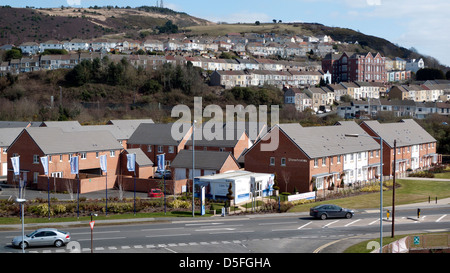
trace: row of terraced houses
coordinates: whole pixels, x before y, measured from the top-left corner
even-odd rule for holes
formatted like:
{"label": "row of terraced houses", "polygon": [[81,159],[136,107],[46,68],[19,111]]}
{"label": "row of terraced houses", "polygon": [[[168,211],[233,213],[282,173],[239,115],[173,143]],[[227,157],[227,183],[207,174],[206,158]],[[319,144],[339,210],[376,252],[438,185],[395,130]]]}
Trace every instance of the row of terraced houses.
{"label": "row of terraced houses", "polygon": [[[394,123],[380,123],[374,120],[367,120],[359,124],[353,121],[341,121],[332,126],[304,127],[297,123],[273,125],[270,129],[265,124],[251,123],[216,123],[213,130],[204,124],[195,129],[195,146],[192,142],[192,125],[186,124],[177,136],[172,135],[172,127],[178,124],[156,124],[151,120],[113,120],[104,125],[82,126],[77,122],[53,122],[31,123],[0,122],[0,147],[1,161],[0,176],[7,177],[7,183],[17,185],[19,181],[25,181],[27,187],[40,190],[75,191],[79,182],[81,193],[117,187],[133,191],[133,179],[136,180],[136,190],[144,192],[161,185],[161,180],[153,178],[157,163],[157,155],[165,153],[166,168],[172,172],[172,178],[167,180],[167,187],[171,193],[178,194],[191,189],[192,177],[197,177],[241,170],[253,172],[274,174],[282,191],[310,192],[316,189],[326,189],[331,186],[349,186],[379,178],[381,153],[378,137],[383,139],[383,162],[382,175],[391,176],[394,168],[399,174],[426,169],[441,162],[441,157],[437,152],[437,141],[411,118]],[[225,138],[203,139],[197,133],[207,130],[221,132]],[[129,152],[136,155],[136,172],[128,172],[126,156]],[[79,176],[70,173],[70,157],[79,156]],[[20,175],[14,175],[11,158],[20,157]],[[40,159],[46,155],[49,160],[49,174],[45,175]],[[101,171],[99,156],[107,156],[107,172]],[[195,147],[195,170],[192,169],[193,147]],[[397,146],[396,159],[394,163],[394,140]],[[358,134],[362,137],[349,137],[348,134]]]}

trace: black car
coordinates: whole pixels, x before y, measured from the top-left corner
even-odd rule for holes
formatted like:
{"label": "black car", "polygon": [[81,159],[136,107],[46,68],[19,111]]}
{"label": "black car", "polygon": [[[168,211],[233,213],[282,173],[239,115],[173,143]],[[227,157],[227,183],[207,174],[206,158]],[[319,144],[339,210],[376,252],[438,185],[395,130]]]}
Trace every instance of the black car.
{"label": "black car", "polygon": [[310,209],[310,216],[324,220],[328,218],[338,218],[340,217],[349,219],[353,217],[354,213],[354,211],[349,209],[343,208],[339,206],[331,204],[324,204],[311,208]]}

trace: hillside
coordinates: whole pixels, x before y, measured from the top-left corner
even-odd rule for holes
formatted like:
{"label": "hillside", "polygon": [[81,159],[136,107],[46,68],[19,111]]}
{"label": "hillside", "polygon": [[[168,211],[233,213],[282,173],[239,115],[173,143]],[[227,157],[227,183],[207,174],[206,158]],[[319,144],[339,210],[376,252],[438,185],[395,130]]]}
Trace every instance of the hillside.
{"label": "hillside", "polygon": [[339,52],[347,51],[364,53],[369,52],[379,52],[384,56],[392,58],[399,57],[404,59],[423,58],[428,67],[437,68],[447,72],[449,68],[439,64],[438,60],[430,56],[424,55],[394,44],[388,40],[378,37],[369,35],[347,28],[331,27],[316,23],[282,23],[248,24],[226,24],[204,25],[196,25],[185,27],[183,30],[189,35],[211,35],[216,36],[221,35],[225,35],[229,33],[257,33],[261,34],[266,33],[313,36],[329,35],[333,40],[348,43],[346,44],[336,45]]}
{"label": "hillside", "polygon": [[212,23],[205,20],[193,17],[185,13],[176,12],[169,9],[152,7],[128,8],[115,8],[111,7],[103,8],[96,7],[90,8],[59,8],[43,9],[21,8],[13,8],[3,5],[0,9],[0,44],[18,44],[30,41],[41,42],[54,39],[62,41],[77,38],[87,39],[92,38],[98,38],[106,35],[115,34],[119,34],[126,37],[135,38],[139,37],[140,31],[146,31],[151,34],[156,33],[156,28],[163,25],[169,20],[180,27],[185,27],[195,25],[211,25]]}

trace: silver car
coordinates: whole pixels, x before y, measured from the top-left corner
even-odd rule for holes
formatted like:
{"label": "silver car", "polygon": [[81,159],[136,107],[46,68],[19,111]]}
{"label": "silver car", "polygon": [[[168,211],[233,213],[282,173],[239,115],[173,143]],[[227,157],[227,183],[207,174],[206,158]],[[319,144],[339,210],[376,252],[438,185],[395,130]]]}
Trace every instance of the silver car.
{"label": "silver car", "polygon": [[12,246],[22,248],[22,241],[24,242],[24,248],[31,246],[46,246],[53,245],[57,247],[60,247],[70,242],[70,233],[68,232],[58,230],[54,228],[43,228],[35,231],[27,235],[22,239],[22,236],[17,236],[13,238],[12,242]]}

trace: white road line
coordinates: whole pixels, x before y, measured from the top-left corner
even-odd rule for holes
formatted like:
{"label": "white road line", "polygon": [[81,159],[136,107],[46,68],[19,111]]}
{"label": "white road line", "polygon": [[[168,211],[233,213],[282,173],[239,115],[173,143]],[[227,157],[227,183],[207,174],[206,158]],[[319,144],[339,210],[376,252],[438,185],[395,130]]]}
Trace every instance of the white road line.
{"label": "white road line", "polygon": [[[95,241],[100,240],[107,240],[120,239],[124,239],[128,237],[117,237],[101,238],[95,238],[94,236],[93,240]],[[90,239],[78,239],[75,241],[89,241],[92,239],[88,238]]]}
{"label": "white road line", "polygon": [[312,221],[309,222],[297,228],[298,230],[303,228],[312,223]]}
{"label": "white road line", "polygon": [[178,227],[176,228],[169,228],[153,229],[143,229],[140,231],[157,231],[162,230],[164,231],[169,230],[184,229],[184,227]]}
{"label": "white road line", "polygon": [[270,225],[277,225],[290,224],[294,224],[299,222],[281,222],[279,223],[263,223],[257,224],[261,226]]}
{"label": "white road line", "polygon": [[362,219],[357,219],[359,220],[356,220],[345,225],[345,227],[349,226],[361,220]]}
{"label": "white road line", "polygon": [[379,222],[379,219],[378,219],[374,221],[369,223],[368,225],[371,225],[377,222]]}
{"label": "white road line", "polygon": [[337,222],[339,222],[339,220],[338,220],[331,222],[321,227],[323,228],[328,227],[328,226]]}
{"label": "white road line", "polygon": [[150,235],[144,236],[150,238],[158,237],[162,237],[175,236],[183,236],[192,235],[190,234],[167,234],[163,235]]}
{"label": "white road line", "polygon": [[[118,233],[122,231],[96,231],[93,233],[97,234],[101,234],[114,233]],[[89,234],[90,236],[91,232],[83,232],[81,233],[72,233],[70,234],[71,236],[76,235],[84,235]]]}
{"label": "white road line", "polygon": [[437,219],[435,222],[438,222],[448,215],[445,214],[444,215]]}

